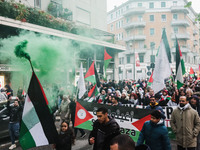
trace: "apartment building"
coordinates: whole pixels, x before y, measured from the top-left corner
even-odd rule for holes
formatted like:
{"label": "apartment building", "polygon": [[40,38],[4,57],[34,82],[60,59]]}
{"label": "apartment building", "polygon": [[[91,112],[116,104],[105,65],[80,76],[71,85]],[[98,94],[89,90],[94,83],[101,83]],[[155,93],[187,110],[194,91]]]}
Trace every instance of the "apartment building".
{"label": "apartment building", "polygon": [[[197,14],[191,7],[187,8],[183,7],[187,4],[187,0],[130,0],[117,7],[116,7],[107,14],[107,28],[108,32],[115,34],[116,43],[126,46],[127,50],[119,55],[119,73],[120,79],[139,79],[146,78],[150,76],[150,74],[146,72],[151,72],[150,65],[155,62],[155,56],[160,43],[161,38],[163,29],[165,28],[172,55],[172,62],[171,66],[174,71],[175,69],[175,37],[177,37],[183,56],[185,63],[186,69],[188,72],[191,66],[194,69],[196,69],[200,61],[199,52],[199,24],[195,20]],[[140,67],[136,67],[135,59],[134,54],[138,52],[140,63]]]}

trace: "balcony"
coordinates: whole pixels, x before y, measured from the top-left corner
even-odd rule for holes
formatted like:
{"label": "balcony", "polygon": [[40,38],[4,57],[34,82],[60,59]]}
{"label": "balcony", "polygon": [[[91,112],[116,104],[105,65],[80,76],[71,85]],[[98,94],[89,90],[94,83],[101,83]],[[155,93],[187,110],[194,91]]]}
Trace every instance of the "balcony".
{"label": "balcony", "polygon": [[193,45],[196,46],[198,45],[198,41],[196,40],[195,39]]}
{"label": "balcony", "polygon": [[171,26],[185,26],[186,27],[190,26],[189,22],[186,20],[174,20],[171,22]]}
{"label": "balcony", "polygon": [[142,21],[137,21],[139,22],[135,22],[129,23],[123,26],[124,29],[127,30],[131,29],[132,28],[145,27],[146,26],[146,22]]}
{"label": "balcony", "polygon": [[189,13],[188,9],[183,6],[172,6],[171,8],[171,12],[174,13],[182,13],[180,12],[188,14]]}
{"label": "balcony", "polygon": [[173,40],[177,37],[178,40],[189,40],[190,38],[190,34],[186,32],[187,33],[175,33],[171,34],[171,39],[173,39]]}
{"label": "balcony", "polygon": [[[190,48],[187,46],[180,46],[180,49],[182,53],[186,53],[190,52]],[[174,47],[171,48],[172,53],[176,53],[176,48]]]}
{"label": "balcony", "polygon": [[193,31],[193,35],[197,35],[198,33],[198,31],[194,29]]}
{"label": "balcony", "polygon": [[145,7],[139,7],[135,8],[131,8],[124,13],[123,15],[126,17],[131,15],[140,14],[146,13],[145,12]]}
{"label": "balcony", "polygon": [[146,40],[146,35],[133,35],[135,36],[130,36],[125,39],[125,42],[132,41],[142,41]]}

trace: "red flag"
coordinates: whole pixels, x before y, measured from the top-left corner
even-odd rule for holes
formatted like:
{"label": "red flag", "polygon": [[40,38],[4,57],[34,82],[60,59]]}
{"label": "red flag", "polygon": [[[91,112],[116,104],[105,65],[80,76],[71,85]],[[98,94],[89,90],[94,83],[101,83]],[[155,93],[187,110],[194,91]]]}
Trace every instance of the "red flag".
{"label": "red flag", "polygon": [[142,129],[143,125],[145,122],[150,120],[151,119],[151,115],[149,115],[145,116],[145,117],[140,119],[137,121],[132,123],[133,127],[134,125],[140,132]]}
{"label": "red flag", "polygon": [[74,127],[75,125],[75,127],[89,120],[90,119],[91,119],[94,117],[82,106],[81,105],[79,102],[76,102],[76,106],[75,121]]}

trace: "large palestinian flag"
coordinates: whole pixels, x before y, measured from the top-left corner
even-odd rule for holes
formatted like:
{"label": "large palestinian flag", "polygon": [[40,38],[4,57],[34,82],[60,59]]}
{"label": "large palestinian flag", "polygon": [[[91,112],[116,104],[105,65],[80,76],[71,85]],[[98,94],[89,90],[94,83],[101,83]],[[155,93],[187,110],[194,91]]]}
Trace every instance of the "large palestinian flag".
{"label": "large palestinian flag", "polygon": [[184,82],[183,79],[183,75],[186,73],[185,68],[184,62],[180,48],[180,46],[179,46],[177,38],[176,39],[176,75],[177,87],[179,90],[181,86],[182,87],[184,83],[182,82]]}
{"label": "large palestinian flag", "polygon": [[28,90],[25,100],[25,103],[23,112],[21,125],[20,130],[20,139],[19,139],[21,147],[25,150],[29,149],[30,148],[35,147],[52,144],[52,143],[56,143],[57,135],[57,131],[55,126],[54,123],[52,115],[49,110],[48,103],[48,101],[46,97],[42,87],[35,73],[33,71],[32,76]]}
{"label": "large palestinian flag", "polygon": [[149,114],[153,111],[151,110],[143,109],[139,109],[128,107],[117,107],[106,105],[99,104],[95,103],[91,103],[82,101],[78,101],[76,105],[75,125],[75,127],[90,130],[92,130],[93,121],[97,119],[96,114],[96,110],[100,107],[104,106],[105,107],[110,111],[108,112],[110,116],[115,117],[116,122],[117,121],[121,128],[121,133],[127,134],[131,136],[135,142],[136,141],[137,141],[141,128],[142,129],[144,122],[150,120],[150,116]]}

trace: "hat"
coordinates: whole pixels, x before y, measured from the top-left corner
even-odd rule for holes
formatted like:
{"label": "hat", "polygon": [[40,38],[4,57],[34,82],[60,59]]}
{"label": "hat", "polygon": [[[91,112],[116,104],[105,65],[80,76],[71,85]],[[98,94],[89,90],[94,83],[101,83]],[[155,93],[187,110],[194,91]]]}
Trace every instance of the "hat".
{"label": "hat", "polygon": [[168,91],[166,90],[164,90],[162,91],[168,94]]}

